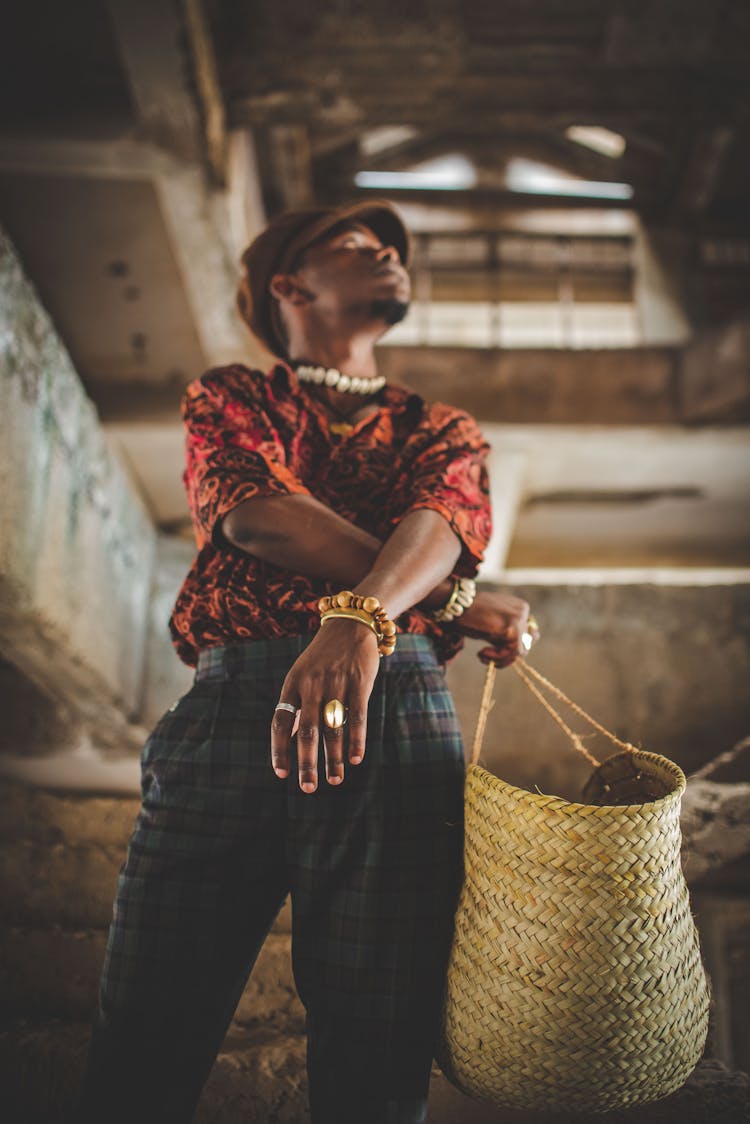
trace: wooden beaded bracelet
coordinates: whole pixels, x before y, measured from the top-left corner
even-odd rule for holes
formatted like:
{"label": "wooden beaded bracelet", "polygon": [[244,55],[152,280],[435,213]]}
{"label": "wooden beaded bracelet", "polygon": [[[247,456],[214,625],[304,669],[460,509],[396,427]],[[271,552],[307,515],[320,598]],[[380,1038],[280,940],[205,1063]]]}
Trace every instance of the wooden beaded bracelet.
{"label": "wooden beaded bracelet", "polygon": [[322,597],[318,602],[318,609],[321,614],[321,624],[335,617],[342,617],[358,620],[370,627],[377,637],[379,654],[382,656],[392,654],[396,645],[396,624],[388,618],[387,613],[376,596],[355,594],[349,590],[344,590],[337,594]]}

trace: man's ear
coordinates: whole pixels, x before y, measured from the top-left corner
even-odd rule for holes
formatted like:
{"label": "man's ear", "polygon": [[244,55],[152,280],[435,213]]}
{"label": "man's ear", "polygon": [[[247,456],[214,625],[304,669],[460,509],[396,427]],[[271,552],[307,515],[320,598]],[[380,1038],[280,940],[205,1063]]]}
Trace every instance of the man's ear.
{"label": "man's ear", "polygon": [[295,274],[274,274],[269,284],[269,291],[274,298],[288,302],[295,305],[301,305],[309,302],[312,296],[300,283]]}

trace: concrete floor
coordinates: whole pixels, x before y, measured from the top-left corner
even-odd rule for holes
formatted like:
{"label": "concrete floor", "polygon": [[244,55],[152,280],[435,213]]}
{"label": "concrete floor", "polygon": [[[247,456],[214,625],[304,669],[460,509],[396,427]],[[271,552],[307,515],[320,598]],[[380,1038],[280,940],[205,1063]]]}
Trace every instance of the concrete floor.
{"label": "concrete floor", "polygon": [[741,1072],[731,1071],[715,1059],[708,1058],[701,1061],[684,1086],[670,1096],[643,1106],[617,1110],[604,1114],[590,1115],[561,1107],[557,1113],[527,1112],[500,1109],[474,1101],[464,1096],[450,1084],[442,1073],[433,1071],[430,1093],[428,1124],[744,1124],[750,1121],[750,1076]]}
{"label": "concrete floor", "polygon": [[467,1098],[454,1088],[442,1074],[433,1074],[430,1087],[428,1124],[505,1124],[509,1119],[506,1113]]}

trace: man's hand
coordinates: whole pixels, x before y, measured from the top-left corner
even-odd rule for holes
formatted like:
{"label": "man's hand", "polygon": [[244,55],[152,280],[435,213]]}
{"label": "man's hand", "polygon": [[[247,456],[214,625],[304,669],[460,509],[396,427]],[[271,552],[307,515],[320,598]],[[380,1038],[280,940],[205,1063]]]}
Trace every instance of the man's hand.
{"label": "man's hand", "polygon": [[511,594],[479,590],[474,601],[455,622],[455,626],[460,633],[469,637],[490,640],[491,646],[480,650],[479,657],[485,662],[493,661],[500,669],[508,666],[524,653],[521,639],[528,626],[530,607],[528,602]]}
{"label": "man's hand", "polygon": [[[360,622],[341,618],[327,621],[292,666],[284,681],[279,700],[300,707],[297,747],[299,783],[304,792],[314,792],[318,783],[318,752],[321,731],[323,736],[328,784],[340,784],[344,778],[344,736],[348,730],[348,759],[350,764],[359,764],[364,757],[365,749],[368,702],[380,663],[377,638],[372,630]],[[289,776],[289,750],[295,718],[290,711],[276,710],[271,727],[271,759],[277,777]],[[323,707],[330,699],[340,699],[348,709],[348,723],[340,729],[330,729],[323,722]]]}

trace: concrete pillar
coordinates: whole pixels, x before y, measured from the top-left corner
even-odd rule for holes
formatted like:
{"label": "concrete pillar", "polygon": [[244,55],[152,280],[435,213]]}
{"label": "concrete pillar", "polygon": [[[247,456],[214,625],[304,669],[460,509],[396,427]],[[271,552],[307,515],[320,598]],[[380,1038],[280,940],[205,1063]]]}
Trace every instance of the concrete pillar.
{"label": "concrete pillar", "polygon": [[683,304],[682,281],[687,272],[689,245],[687,237],[680,232],[648,229],[639,224],[634,249],[636,271],[635,300],[640,328],[642,346],[678,346],[687,343],[691,337],[691,327]]}
{"label": "concrete pillar", "polygon": [[488,464],[490,479],[493,526],[491,537],[479,575],[482,580],[500,580],[509,551],[522,498],[524,481],[528,459],[528,451],[491,449]]}
{"label": "concrete pillar", "polygon": [[142,739],[134,720],[140,708],[145,645],[156,537],[148,517],[109,446],[68,355],[23,271],[7,236],[0,230],[0,492],[0,638],[4,656],[67,716],[66,725],[79,725],[81,740],[103,752],[124,753]]}

